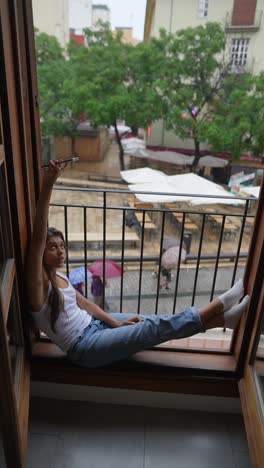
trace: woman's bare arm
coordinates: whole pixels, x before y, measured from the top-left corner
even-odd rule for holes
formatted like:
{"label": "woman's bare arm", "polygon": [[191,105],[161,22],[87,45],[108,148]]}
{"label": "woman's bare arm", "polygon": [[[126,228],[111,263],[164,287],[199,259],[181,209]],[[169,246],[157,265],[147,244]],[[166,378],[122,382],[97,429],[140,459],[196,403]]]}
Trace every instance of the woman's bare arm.
{"label": "woman's bare arm", "polygon": [[63,165],[55,164],[51,161],[47,170],[45,170],[43,177],[41,190],[36,209],[36,212],[32,236],[30,243],[27,260],[26,271],[28,298],[30,304],[33,308],[37,308],[43,304],[45,300],[45,288],[43,272],[43,256],[45,248],[47,233],[47,226],[50,200],[53,186],[61,171]]}
{"label": "woman's bare arm", "polygon": [[90,301],[83,296],[77,290],[76,293],[77,302],[80,308],[87,311],[87,312],[95,318],[104,322],[113,327],[117,327],[126,325],[130,325],[134,324],[143,320],[143,319],[137,316],[130,318],[132,319],[121,321],[121,322],[116,320],[111,316],[95,304]]}

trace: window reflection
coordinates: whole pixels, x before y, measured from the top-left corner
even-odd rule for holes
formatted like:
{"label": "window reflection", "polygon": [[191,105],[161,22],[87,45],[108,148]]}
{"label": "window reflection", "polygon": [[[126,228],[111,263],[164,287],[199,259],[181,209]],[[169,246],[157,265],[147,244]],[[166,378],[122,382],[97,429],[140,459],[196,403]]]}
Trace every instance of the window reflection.
{"label": "window reflection", "polygon": [[261,320],[260,331],[257,349],[256,356],[255,366],[257,373],[259,382],[259,386],[261,391],[263,402],[264,400],[264,315],[263,315]]}
{"label": "window reflection", "polygon": [[4,252],[3,245],[1,237],[1,230],[0,233],[0,280],[1,282],[1,278],[4,265]]}
{"label": "window reflection", "polygon": [[5,267],[5,262],[8,258],[12,257],[11,251],[10,234],[10,222],[8,208],[7,191],[5,175],[4,168],[4,164],[0,164],[0,185],[1,189],[0,206],[0,280],[1,278],[1,273],[3,273],[4,265]]}
{"label": "window reflection", "polygon": [[19,308],[17,297],[17,290],[16,285],[14,285],[11,299],[10,304],[7,323],[7,335],[8,339],[10,356],[13,374],[14,377],[16,372],[18,361],[18,350],[19,346],[22,346],[22,337],[21,332],[20,325],[18,321],[19,314],[17,312]]}

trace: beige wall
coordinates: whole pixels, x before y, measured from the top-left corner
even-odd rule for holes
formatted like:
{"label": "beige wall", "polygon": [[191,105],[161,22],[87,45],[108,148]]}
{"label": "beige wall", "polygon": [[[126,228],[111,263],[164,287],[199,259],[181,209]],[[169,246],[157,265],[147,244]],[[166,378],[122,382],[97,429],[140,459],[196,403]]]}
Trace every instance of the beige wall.
{"label": "beige wall", "polygon": [[[216,21],[221,23],[224,27],[227,13],[231,15],[233,7],[233,0],[209,0],[208,16],[205,18],[199,18],[197,12],[198,0],[156,0],[152,18],[152,21],[146,17],[145,26],[151,21],[150,32],[150,36],[158,36],[160,28],[164,28],[168,31],[172,32],[189,27],[193,27],[206,24],[207,21]],[[264,69],[264,53],[263,49],[264,39],[264,0],[258,0],[256,9],[257,11],[256,16],[258,17],[263,12],[259,29],[254,31],[246,28],[242,31],[228,30],[229,45],[227,44],[227,54],[232,39],[245,37],[250,39],[248,51],[248,67],[251,72],[257,74]],[[188,140],[183,141],[173,135],[173,133],[165,130],[163,123],[160,121],[152,125],[152,135],[148,140],[148,144],[189,148],[193,148],[193,143]],[[148,0],[149,7],[153,2],[152,0]],[[152,12],[151,7],[148,12]]]}
{"label": "beige wall", "polygon": [[118,32],[122,32],[122,42],[129,44],[136,45],[141,41],[133,37],[133,28],[127,27],[116,27],[112,34],[116,35]]}
{"label": "beige wall", "polygon": [[82,34],[83,28],[91,27],[92,5],[92,0],[82,0],[77,2],[76,0],[69,0],[69,27],[75,29],[77,34]]}
{"label": "beige wall", "polygon": [[[158,36],[160,28],[164,28],[168,31],[174,32],[190,26],[194,27],[200,24],[206,24],[207,21],[215,21],[220,22],[224,26],[227,13],[231,14],[233,6],[233,0],[209,0],[208,18],[198,18],[197,11],[198,0],[156,0],[156,4],[151,29],[151,36]],[[248,62],[250,69],[256,74],[264,69],[264,55],[263,51],[264,37],[264,0],[257,0],[257,18],[263,11],[260,27],[257,31],[252,31],[246,27],[244,31],[228,31],[228,35],[230,39],[235,38],[246,37],[250,38]]]}
{"label": "beige wall", "polygon": [[[75,151],[78,156],[80,161],[99,161],[103,159],[107,150],[109,147],[110,141],[109,143],[108,129],[102,128],[97,132],[93,135],[85,136],[80,136],[76,137],[75,146]],[[57,159],[62,158],[71,157],[71,138],[67,136],[56,136],[54,141],[55,143],[55,155]]]}
{"label": "beige wall", "polygon": [[198,0],[156,0],[156,6],[154,16],[153,26],[151,30],[151,35],[155,36],[159,34],[159,29],[162,27],[169,31],[174,32],[180,29],[185,28],[190,26],[194,27],[204,23],[209,20],[223,22],[227,11],[232,11],[233,0],[209,0],[209,5],[208,18],[198,18],[197,11]]}
{"label": "beige wall", "polygon": [[[162,120],[154,122],[151,126],[151,136],[147,138],[147,145],[160,146],[165,146],[171,148],[181,148],[190,149],[194,150],[194,144],[193,140],[189,139],[183,140],[178,137],[171,131],[169,131],[164,128],[164,124]],[[206,149],[206,145],[201,144],[200,147],[201,150]]]}
{"label": "beige wall", "polygon": [[34,27],[38,28],[40,32],[44,32],[50,35],[54,35],[58,40],[63,48],[69,41],[69,4],[68,0],[32,0]]}

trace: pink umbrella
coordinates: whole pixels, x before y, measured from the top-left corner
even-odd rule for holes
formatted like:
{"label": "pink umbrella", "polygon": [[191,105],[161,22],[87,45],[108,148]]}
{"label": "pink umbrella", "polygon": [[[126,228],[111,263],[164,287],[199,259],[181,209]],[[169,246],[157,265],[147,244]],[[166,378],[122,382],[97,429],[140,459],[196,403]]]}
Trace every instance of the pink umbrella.
{"label": "pink umbrella", "polygon": [[[162,254],[161,263],[162,267],[163,267],[170,270],[171,269],[177,268],[179,255],[179,246],[173,246],[175,247],[171,247]],[[186,251],[182,248],[181,255],[181,261],[184,261],[186,257]]]}
{"label": "pink umbrella", "polygon": [[[124,272],[126,270],[122,270],[121,266],[115,262],[111,260],[105,260],[105,278],[109,278],[121,276]],[[88,268],[90,272],[98,276],[103,277],[103,260],[97,260],[90,266]]]}

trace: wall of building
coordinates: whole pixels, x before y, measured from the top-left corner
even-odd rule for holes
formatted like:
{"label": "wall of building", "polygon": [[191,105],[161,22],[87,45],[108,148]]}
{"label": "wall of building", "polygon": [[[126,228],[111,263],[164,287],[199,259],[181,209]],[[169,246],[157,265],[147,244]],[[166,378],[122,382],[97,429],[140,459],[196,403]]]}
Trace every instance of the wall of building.
{"label": "wall of building", "polygon": [[69,0],[69,18],[70,28],[74,28],[76,34],[82,34],[82,30],[85,28],[91,27],[92,7],[92,0]]}
{"label": "wall of building", "polygon": [[[194,144],[193,140],[189,139],[183,140],[174,134],[173,131],[166,130],[163,120],[155,121],[151,126],[151,136],[147,138],[147,145],[160,146],[171,148],[182,148],[194,150]],[[207,149],[206,145],[202,144],[200,146],[201,150]]]}
{"label": "wall of building", "polygon": [[201,24],[205,24],[207,20],[223,22],[227,11],[232,11],[233,0],[223,0],[220,2],[217,0],[209,0],[208,18],[199,18],[197,12],[198,0],[189,0],[185,2],[178,0],[156,0],[156,4],[153,25],[152,23],[151,34],[153,36],[157,36],[160,28],[164,28],[168,31],[174,32],[187,27],[195,27]]}
{"label": "wall of building", "polygon": [[32,0],[33,13],[34,25],[39,31],[44,32],[50,35],[54,35],[58,40],[63,48],[69,41],[69,5],[68,0]]}
{"label": "wall of building", "polygon": [[[76,137],[75,144],[75,151],[78,156],[80,161],[99,161],[103,159],[108,148],[110,144],[108,134],[108,129],[102,128],[97,132],[93,134],[88,134],[84,136],[80,136]],[[55,155],[57,159],[62,158],[71,157],[71,144],[72,146],[71,138],[67,136],[56,136],[54,140],[55,151]]]}
{"label": "wall of building", "polygon": [[241,406],[239,398],[223,397],[204,395],[193,395],[169,393],[153,391],[129,390],[125,389],[94,387],[75,385],[69,385],[35,381],[31,383],[31,396],[69,400],[83,401],[87,401],[99,403],[107,403],[123,405],[164,408],[176,408],[184,410],[194,410],[210,412],[229,413],[241,413]]}
{"label": "wall of building", "polygon": [[129,44],[136,45],[141,41],[133,37],[133,28],[131,27],[116,27],[114,32],[113,30],[113,33],[114,35],[120,32],[122,33],[122,42]]}
{"label": "wall of building", "polygon": [[[209,0],[208,16],[204,18],[199,18],[198,13],[198,0],[188,0],[186,3],[179,0],[156,0],[156,4],[151,29],[151,36],[158,36],[160,28],[164,28],[168,31],[175,32],[180,29],[188,27],[195,27],[201,24],[204,25],[208,21],[215,21],[220,22],[224,27],[228,13],[232,19],[234,0]],[[253,72],[257,74],[264,69],[264,56],[263,52],[264,34],[264,0],[247,0],[247,4],[256,3],[256,14],[255,23],[260,22],[260,28],[254,31],[250,28],[228,30],[227,33],[230,39],[237,38],[248,37],[250,40],[248,52],[248,56],[249,68],[253,63]],[[241,8],[245,5],[245,0],[240,0]],[[242,20],[244,18],[240,15]]]}
{"label": "wall of building", "polygon": [[110,22],[110,11],[108,7],[104,5],[93,5],[92,8],[92,26],[95,30],[97,27],[98,20],[99,21],[106,22]]}

